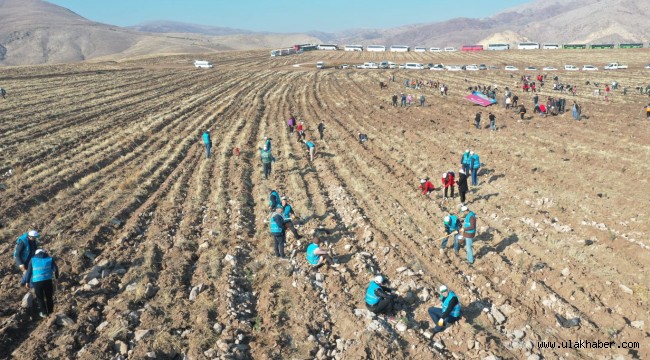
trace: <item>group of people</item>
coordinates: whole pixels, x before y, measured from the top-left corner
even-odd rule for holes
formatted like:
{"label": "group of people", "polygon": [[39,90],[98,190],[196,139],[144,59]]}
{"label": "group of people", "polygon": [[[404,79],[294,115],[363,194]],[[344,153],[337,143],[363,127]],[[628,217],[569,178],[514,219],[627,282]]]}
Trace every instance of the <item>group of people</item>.
{"label": "group of people", "polygon": [[[401,98],[400,107],[404,107],[411,106],[414,100],[414,97],[410,94],[401,93],[400,100]],[[393,107],[397,107],[398,98],[398,94],[393,94],[392,98],[391,99],[391,103]],[[419,99],[420,107],[424,106],[426,100],[424,94],[420,94]]]}
{"label": "group of people", "polygon": [[22,273],[20,285],[24,286],[28,289],[33,289],[40,317],[45,318],[54,312],[54,280],[59,278],[59,268],[54,260],[41,245],[38,240],[41,236],[39,232],[35,230],[30,230],[19,237],[16,241],[16,245],[13,255],[17,267]]}

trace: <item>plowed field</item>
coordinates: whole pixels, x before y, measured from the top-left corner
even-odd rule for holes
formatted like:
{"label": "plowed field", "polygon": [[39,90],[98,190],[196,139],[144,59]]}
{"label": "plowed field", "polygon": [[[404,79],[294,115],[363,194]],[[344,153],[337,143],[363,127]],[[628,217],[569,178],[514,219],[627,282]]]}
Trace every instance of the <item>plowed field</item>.
{"label": "plowed field", "polygon": [[[491,355],[505,359],[649,358],[650,228],[649,223],[650,123],[642,112],[649,99],[635,90],[649,80],[648,50],[611,50],[503,52],[472,54],[394,54],[323,52],[273,59],[264,51],[211,54],[215,69],[194,70],[191,56],[172,56],[111,63],[1,68],[0,85],[9,92],[6,100],[0,99],[0,248],[0,358],[186,359],[483,359]],[[536,75],[542,71],[441,72],[421,70],[337,70],[330,66],[383,60],[407,62],[529,66],[597,65],[618,61],[629,64],[630,70],[550,73],[539,98],[566,97],[568,112],[551,118],[532,114],[532,94],[514,90],[529,111],[525,120],[500,105],[482,109],[463,99],[471,85],[515,86],[522,74]],[[459,198],[443,200],[439,175],[451,169],[457,173],[463,150],[472,149],[482,157],[479,186],[470,188],[467,204],[479,217],[474,266],[465,262],[465,251],[439,253],[443,216],[459,213]],[[11,256],[17,236],[34,227],[43,232],[42,245],[56,258],[62,271],[55,297],[55,314],[42,321],[35,310],[21,308],[20,276]],[[268,229],[268,195],[272,188],[292,199],[303,240],[288,235],[289,262],[275,259]],[[364,289],[375,274],[385,274],[399,294],[397,324],[366,314]],[[441,305],[435,293],[442,283],[457,293],[463,307],[463,320],[434,336],[427,308]],[[303,254],[313,233],[319,235],[335,253],[340,268],[311,271]],[[317,158],[310,164],[305,148],[285,127],[290,113],[305,121],[307,136],[317,144]],[[276,161],[270,180],[264,180],[259,154],[265,136],[271,137]],[[426,96],[426,106],[392,107],[389,97],[402,92]],[[449,84],[448,97],[433,88],[405,89],[404,81],[413,78]],[[607,101],[592,92],[615,80],[629,89],[626,96],[617,88]],[[568,341],[616,342],[612,348],[559,348]],[[562,83],[579,84],[576,97],[550,90],[555,73]],[[210,127],[214,145],[211,158],[206,160],[200,134]],[[423,197],[417,188],[422,177],[430,177],[437,188],[431,197]],[[573,121],[569,108],[575,99],[582,107],[583,121]],[[488,130],[487,111],[495,112],[498,131]],[[564,328],[556,316],[579,320],[578,326]],[[473,128],[474,113],[483,110],[482,130]],[[320,140],[315,127],[325,121],[325,138]],[[369,135],[366,145],[356,141],[359,132]],[[555,342],[556,348],[541,348],[538,342]],[[377,85],[395,77],[383,91]],[[320,59],[330,68],[315,70]]]}

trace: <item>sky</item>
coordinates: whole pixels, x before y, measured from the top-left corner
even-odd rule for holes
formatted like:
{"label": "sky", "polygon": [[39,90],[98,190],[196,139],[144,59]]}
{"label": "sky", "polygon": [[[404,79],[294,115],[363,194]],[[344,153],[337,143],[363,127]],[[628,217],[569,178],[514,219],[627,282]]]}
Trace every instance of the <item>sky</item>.
{"label": "sky", "polygon": [[167,20],[256,31],[281,32],[304,32],[311,31],[334,32],[347,29],[366,28],[386,28],[412,24],[442,21],[461,16],[474,18],[487,17],[509,8],[532,1],[530,0],[498,0],[490,1],[466,0],[259,0],[46,0],[52,3],[65,7],[90,20],[118,26],[129,26],[156,20]]}

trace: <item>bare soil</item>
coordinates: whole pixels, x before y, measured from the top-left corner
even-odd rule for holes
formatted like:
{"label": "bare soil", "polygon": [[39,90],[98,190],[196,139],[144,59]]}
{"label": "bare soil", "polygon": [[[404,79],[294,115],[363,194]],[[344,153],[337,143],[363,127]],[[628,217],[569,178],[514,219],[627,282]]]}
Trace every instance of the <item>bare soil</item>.
{"label": "bare soil", "polygon": [[[0,268],[0,358],[118,358],[122,350],[127,358],[192,359],[337,359],[524,358],[649,358],[650,287],[648,226],[650,137],[643,108],[650,100],[633,88],[648,85],[647,49],[634,50],[521,51],[468,54],[397,54],[318,52],[272,60],[265,51],[228,52],[206,56],[216,67],[206,71],[192,68],[193,56],[172,56],[92,64],[1,68],[0,85],[10,93],[0,104],[0,252],[6,254]],[[384,60],[406,62],[529,66],[602,65],[615,60],[630,65],[629,71],[556,72],[562,83],[579,84],[576,97],[551,91],[551,71],[539,98],[562,97],[582,105],[584,120],[575,122],[569,112],[551,118],[532,114],[532,94],[514,90],[529,110],[525,121],[499,105],[482,109],[463,99],[470,85],[514,86],[523,72],[490,71],[462,72],[315,69],[316,60],[330,65]],[[478,185],[468,193],[468,204],[478,217],[478,236],[473,246],[477,261],[472,267],[451,252],[439,253],[443,215],[459,212],[459,197],[444,202],[439,186],[442,172],[458,169],[460,156],[467,147],[479,153],[483,164]],[[31,228],[42,230],[44,247],[57,259],[62,271],[56,295],[55,315],[42,321],[33,309],[21,309],[20,276],[11,258],[16,237]],[[268,190],[275,189],[293,200],[302,241],[288,235],[289,262],[275,259],[268,230]],[[363,298],[368,281],[377,273],[385,274],[401,295],[396,319],[407,328],[365,315]],[[432,324],[426,309],[441,305],[434,292],[443,283],[457,293],[463,306],[463,320],[431,338]],[[303,254],[312,234],[318,234],[335,253],[341,268],[311,271]],[[284,126],[290,113],[305,121],[308,137],[317,144],[317,158],[310,164],[305,149]],[[541,349],[538,341],[616,341],[614,349]],[[271,136],[276,159],[272,179],[264,181],[258,150],[265,136]],[[390,96],[404,92],[426,96],[426,107],[391,107]],[[593,82],[610,83],[615,80],[628,89],[628,96],[616,89],[608,101],[593,95]],[[404,80],[440,80],[451,88],[446,98],[436,88],[405,89]],[[431,177],[437,189],[429,199],[416,189],[421,177]],[[206,160],[200,135],[210,127],[214,145],[211,158]],[[580,319],[579,327],[563,328],[555,315]],[[496,113],[498,132],[487,129],[487,111]],[[482,130],[473,128],[474,113],[483,111]],[[316,125],[325,121],[325,140],[319,140]],[[57,314],[73,319],[73,325],[58,325]],[[378,87],[391,74],[396,77],[384,91]],[[624,342],[639,342],[639,349],[617,347]],[[371,139],[363,146],[356,139],[360,131]]]}

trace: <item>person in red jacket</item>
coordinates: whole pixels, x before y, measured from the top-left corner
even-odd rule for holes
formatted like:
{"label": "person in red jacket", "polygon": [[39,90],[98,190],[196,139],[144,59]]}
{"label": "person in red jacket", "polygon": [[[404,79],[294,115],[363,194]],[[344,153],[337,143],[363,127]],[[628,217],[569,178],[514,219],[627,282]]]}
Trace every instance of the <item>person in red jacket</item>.
{"label": "person in red jacket", "polygon": [[304,126],[304,122],[301,120],[298,124],[296,128],[298,139],[299,142],[305,139]]}
{"label": "person in red jacket", "polygon": [[421,179],[419,189],[422,189],[422,195],[428,196],[430,193],[434,191],[434,186],[428,178],[424,179]]}
{"label": "person in red jacket", "polygon": [[448,188],[451,188],[451,193],[449,197],[454,198],[455,179],[455,175],[454,172],[450,171],[449,172],[443,173],[441,178],[442,184],[444,187],[444,199],[446,200],[448,197]]}

